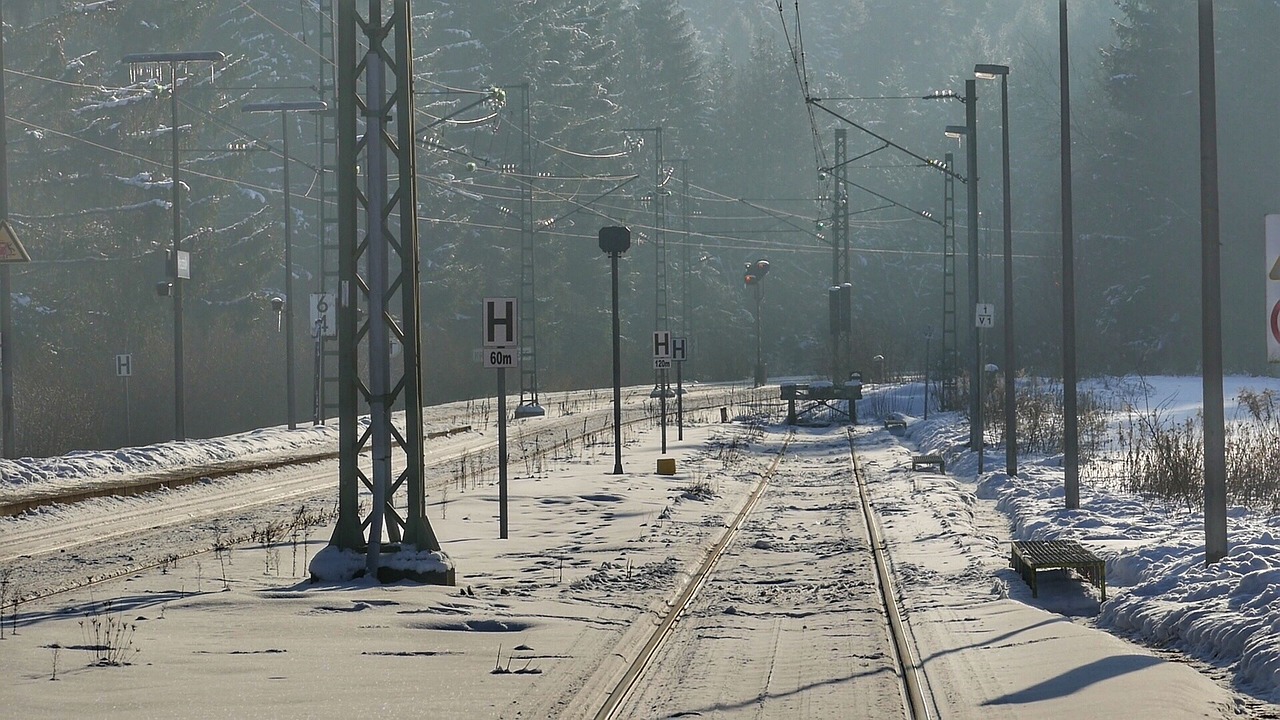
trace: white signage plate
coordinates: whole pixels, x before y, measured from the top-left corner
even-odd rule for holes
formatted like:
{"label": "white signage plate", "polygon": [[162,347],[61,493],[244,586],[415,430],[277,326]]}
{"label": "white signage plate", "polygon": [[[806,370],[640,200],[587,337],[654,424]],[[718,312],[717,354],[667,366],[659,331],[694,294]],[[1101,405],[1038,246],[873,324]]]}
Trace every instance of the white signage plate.
{"label": "white signage plate", "polygon": [[517,348],[484,348],[481,352],[484,368],[495,369],[518,367],[520,363],[520,350]]}
{"label": "white signage plate", "polygon": [[333,293],[312,293],[310,297],[310,317],[313,334],[317,333],[326,337],[332,337],[337,335],[335,299]]}
{"label": "white signage plate", "polygon": [[986,303],[977,303],[975,306],[975,325],[979,328],[993,328],[994,324],[995,308],[994,304]]}
{"label": "white signage plate", "polygon": [[513,297],[486,297],[483,301],[483,324],[482,328],[484,348],[515,348],[518,343],[518,300]]}
{"label": "white signage plate", "polygon": [[672,357],[672,340],[670,331],[661,330],[653,332],[653,356],[655,360],[662,358],[669,359]]}

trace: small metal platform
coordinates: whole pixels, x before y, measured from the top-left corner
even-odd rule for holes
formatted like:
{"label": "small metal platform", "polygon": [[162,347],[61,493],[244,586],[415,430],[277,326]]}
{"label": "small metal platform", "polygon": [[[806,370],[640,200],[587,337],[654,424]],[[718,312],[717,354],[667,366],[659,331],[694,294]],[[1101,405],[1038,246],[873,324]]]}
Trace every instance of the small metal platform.
{"label": "small metal platform", "polygon": [[1037,571],[1051,569],[1068,569],[1075,570],[1091,583],[1100,589],[1102,602],[1106,600],[1106,585],[1105,562],[1074,540],[1042,540],[1038,541],[1012,541],[1011,546],[1010,566],[1016,569],[1032,590],[1032,597],[1038,597]]}

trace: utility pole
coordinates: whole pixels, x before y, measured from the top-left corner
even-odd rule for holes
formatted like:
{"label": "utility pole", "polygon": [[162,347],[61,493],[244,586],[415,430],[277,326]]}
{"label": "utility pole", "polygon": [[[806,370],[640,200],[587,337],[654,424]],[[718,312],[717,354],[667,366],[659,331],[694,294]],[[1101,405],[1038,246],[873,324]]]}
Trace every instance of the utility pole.
{"label": "utility pole", "polygon": [[847,139],[847,130],[843,127],[834,129],[834,159],[832,168],[834,185],[834,196],[832,220],[832,270],[831,291],[834,291],[831,310],[835,318],[831,324],[832,336],[832,383],[842,385],[846,379],[851,354],[848,342],[851,319],[851,274],[849,266],[849,227]]}
{"label": "utility pole", "polygon": [[[0,263],[0,423],[3,427],[3,458],[17,458],[13,397],[14,389],[13,377],[14,351],[12,321],[12,301],[11,272],[8,263]],[[4,75],[3,34],[3,0],[0,0],[0,223],[7,223],[9,215],[9,185],[7,155],[7,115],[4,90],[5,84]]]}
{"label": "utility pole", "polygon": [[1064,408],[1064,500],[1066,509],[1079,509],[1079,464],[1075,297],[1074,246],[1071,150],[1071,127],[1067,0],[1059,0],[1060,60],[1060,138],[1062,253],[1062,361]]}
{"label": "utility pole", "polygon": [[[655,310],[654,331],[669,330],[667,270],[665,227],[665,197],[667,192],[663,186],[663,128],[659,126],[651,128],[624,128],[622,132],[637,133],[653,133],[655,138],[654,157],[654,177],[653,194],[651,200],[654,212],[653,227],[655,254]],[[667,391],[666,371],[655,369],[655,386],[650,396],[665,398]]]}
{"label": "utility pole", "polygon": [[[316,56],[319,100],[329,102],[331,110],[317,115],[316,134],[320,171],[317,182],[318,210],[318,264],[315,293],[321,296],[327,295],[337,301],[339,264],[337,177],[338,172],[336,114],[333,109],[337,83],[336,54],[335,0],[320,0],[318,18],[319,52]],[[338,351],[333,340],[336,333],[336,327],[322,328],[316,327],[313,390],[313,423],[319,425],[337,413],[338,378],[337,365]]]}
{"label": "utility pole", "polygon": [[174,408],[175,440],[186,440],[185,420],[184,341],[183,312],[184,280],[190,279],[189,254],[182,249],[181,214],[181,193],[182,183],[180,177],[178,111],[178,71],[189,63],[219,63],[225,58],[224,53],[213,51],[168,52],[128,54],[121,61],[133,67],[168,67],[171,83],[170,96],[172,164],[171,168],[172,242],[168,260],[169,285],[165,288],[162,282],[164,293],[173,297]]}
{"label": "utility pole", "polygon": [[1202,371],[1204,426],[1205,564],[1215,563],[1227,556],[1225,432],[1221,318],[1219,196],[1216,103],[1216,84],[1214,22],[1214,5],[1212,0],[1199,0],[1198,15],[1202,267]]}
{"label": "utility pole", "polygon": [[[966,150],[967,158],[968,231],[970,304],[973,308],[980,301],[979,282],[979,261],[977,143],[976,123],[977,107],[976,80],[968,79],[965,90],[966,124],[968,131]],[[984,437],[982,391],[981,334],[976,322],[972,326],[973,363],[970,393],[970,443],[973,450],[978,453],[978,468],[982,471],[984,452]]]}

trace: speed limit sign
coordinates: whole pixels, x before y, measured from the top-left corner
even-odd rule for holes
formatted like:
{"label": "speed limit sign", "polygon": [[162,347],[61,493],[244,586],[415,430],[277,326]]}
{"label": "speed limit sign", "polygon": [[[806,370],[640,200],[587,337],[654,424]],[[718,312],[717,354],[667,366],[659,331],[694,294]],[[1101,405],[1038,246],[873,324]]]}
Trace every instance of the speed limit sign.
{"label": "speed limit sign", "polygon": [[316,334],[331,337],[336,335],[336,311],[333,293],[312,293],[310,297],[310,315],[312,328]]}

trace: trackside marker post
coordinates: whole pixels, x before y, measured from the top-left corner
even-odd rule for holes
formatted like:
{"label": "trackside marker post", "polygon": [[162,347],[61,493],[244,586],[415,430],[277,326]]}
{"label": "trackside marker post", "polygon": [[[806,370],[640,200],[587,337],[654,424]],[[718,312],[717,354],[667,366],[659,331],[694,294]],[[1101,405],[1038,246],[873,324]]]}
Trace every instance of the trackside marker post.
{"label": "trackside marker post", "polygon": [[508,465],[506,391],[506,367],[518,367],[520,355],[517,345],[518,299],[511,297],[490,297],[483,300],[483,367],[497,370],[498,432],[499,501],[499,527],[501,539],[508,539]]}

